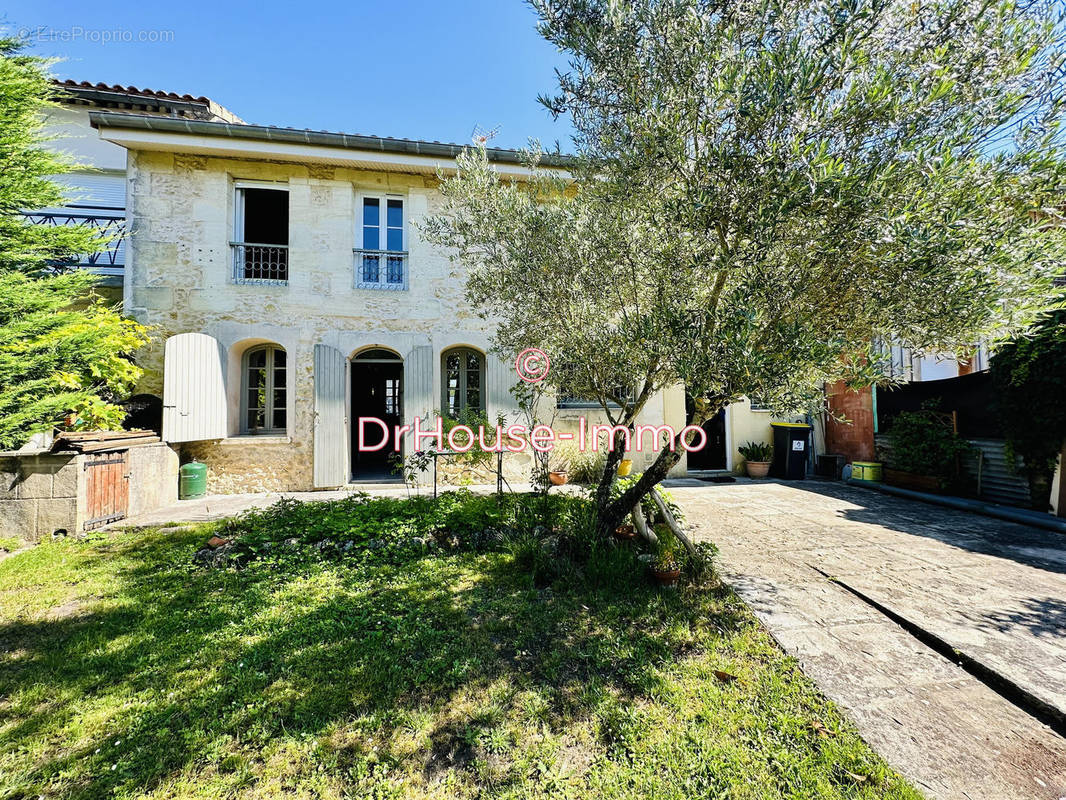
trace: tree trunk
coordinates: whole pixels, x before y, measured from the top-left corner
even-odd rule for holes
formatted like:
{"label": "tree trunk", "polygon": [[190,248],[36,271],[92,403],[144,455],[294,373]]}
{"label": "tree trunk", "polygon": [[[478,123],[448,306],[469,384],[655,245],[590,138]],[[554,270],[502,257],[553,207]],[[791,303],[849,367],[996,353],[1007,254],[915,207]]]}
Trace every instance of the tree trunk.
{"label": "tree trunk", "polygon": [[[634,506],[638,504],[649,492],[665,478],[671,468],[678,463],[684,450],[681,446],[681,435],[679,431],[672,440],[673,448],[668,445],[664,446],[655,461],[641,476],[636,483],[616,499],[610,500],[610,490],[617,464],[624,455],[618,447],[612,447],[607,460],[607,467],[595,496],[597,511],[597,533],[602,536],[610,536]],[[724,399],[716,399],[697,410],[690,425],[700,426],[725,406]]]}

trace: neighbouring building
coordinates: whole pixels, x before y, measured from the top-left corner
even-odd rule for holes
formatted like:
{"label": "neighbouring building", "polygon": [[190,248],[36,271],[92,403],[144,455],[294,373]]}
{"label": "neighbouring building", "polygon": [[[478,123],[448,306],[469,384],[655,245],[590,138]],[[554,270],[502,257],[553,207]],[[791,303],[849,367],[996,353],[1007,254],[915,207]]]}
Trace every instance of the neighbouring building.
{"label": "neighbouring building", "polygon": [[[158,342],[139,357],[147,372],[141,390],[163,398],[163,439],[210,466],[210,491],[303,490],[380,479],[386,474],[388,451],[360,454],[354,446],[361,417],[374,416],[397,422],[442,411],[453,414],[470,408],[515,419],[513,365],[487,353],[491,331],[463,302],[464,269],[421,238],[417,222],[441,207],[436,174],[454,169],[460,145],[248,125],[207,99],[143,92],[120,101],[130,106],[89,109],[88,116],[115,178],[125,176],[124,214],[129,231],[119,270],[126,313],[154,327]],[[740,469],[739,444],[770,438],[770,414],[745,402],[735,404],[707,425],[708,448],[681,461],[674,473]],[[679,386],[652,399],[640,421],[681,427],[686,423],[686,392]],[[517,151],[490,149],[490,157],[500,172],[520,181],[527,172]],[[602,423],[601,413],[578,402],[561,402],[555,427],[573,426],[580,415]],[[528,479],[529,459],[506,456],[505,469],[514,479]],[[549,157],[548,165],[565,171],[565,157]],[[637,468],[653,455],[634,454]]]}

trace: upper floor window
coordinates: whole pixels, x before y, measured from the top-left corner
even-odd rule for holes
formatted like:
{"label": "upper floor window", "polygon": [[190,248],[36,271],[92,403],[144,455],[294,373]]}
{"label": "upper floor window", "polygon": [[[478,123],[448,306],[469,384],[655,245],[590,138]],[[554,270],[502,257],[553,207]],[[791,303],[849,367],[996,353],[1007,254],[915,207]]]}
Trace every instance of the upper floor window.
{"label": "upper floor window", "polygon": [[241,432],[247,434],[266,434],[283,435],[287,428],[286,395],[286,351],[280,347],[272,345],[251,348],[243,356],[241,416],[242,424]]}
{"label": "upper floor window", "polygon": [[478,351],[468,348],[454,348],[443,352],[442,360],[443,407],[447,415],[456,419],[465,411],[484,411],[484,379],[485,363],[484,356]]}
{"label": "upper floor window", "polygon": [[232,243],[234,280],[238,283],[286,284],[288,279],[289,209],[289,195],[286,187],[248,184],[236,187],[234,239]]}
{"label": "upper floor window", "polygon": [[355,280],[357,288],[407,289],[407,261],[404,198],[385,195],[376,196],[362,195],[359,202],[360,225],[356,240],[362,244],[355,249]]}

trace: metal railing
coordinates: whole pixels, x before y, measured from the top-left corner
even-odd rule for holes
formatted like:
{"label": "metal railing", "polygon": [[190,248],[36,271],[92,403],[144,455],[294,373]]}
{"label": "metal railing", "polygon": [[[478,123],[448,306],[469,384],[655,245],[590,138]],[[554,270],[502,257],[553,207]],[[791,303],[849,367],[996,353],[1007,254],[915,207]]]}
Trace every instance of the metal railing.
{"label": "metal railing", "polygon": [[124,238],[126,234],[125,220],[124,216],[87,212],[64,211],[21,212],[31,223],[56,227],[82,225],[96,229],[101,237],[109,240],[104,248],[94,253],[80,255],[70,259],[54,262],[55,268],[83,268],[107,275],[122,275],[124,270]]}
{"label": "metal railing", "polygon": [[288,245],[248,243],[244,242],[230,242],[233,253],[233,274],[234,282],[239,284],[284,285],[288,283]]}
{"label": "metal railing", "polygon": [[406,289],[408,285],[407,251],[397,251],[362,249],[354,249],[355,288],[374,288],[398,290]]}

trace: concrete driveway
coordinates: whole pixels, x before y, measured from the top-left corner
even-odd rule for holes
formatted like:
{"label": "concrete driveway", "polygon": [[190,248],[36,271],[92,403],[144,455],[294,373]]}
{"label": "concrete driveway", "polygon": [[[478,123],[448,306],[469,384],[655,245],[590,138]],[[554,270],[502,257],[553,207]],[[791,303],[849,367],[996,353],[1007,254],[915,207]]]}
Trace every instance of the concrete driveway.
{"label": "concrete driveway", "polygon": [[1066,798],[1066,676],[1066,536],[837,483],[749,481],[717,485],[682,481],[670,487],[699,536],[719,545],[721,570],[781,643],[830,698],[846,709],[869,743],[932,798]]}

